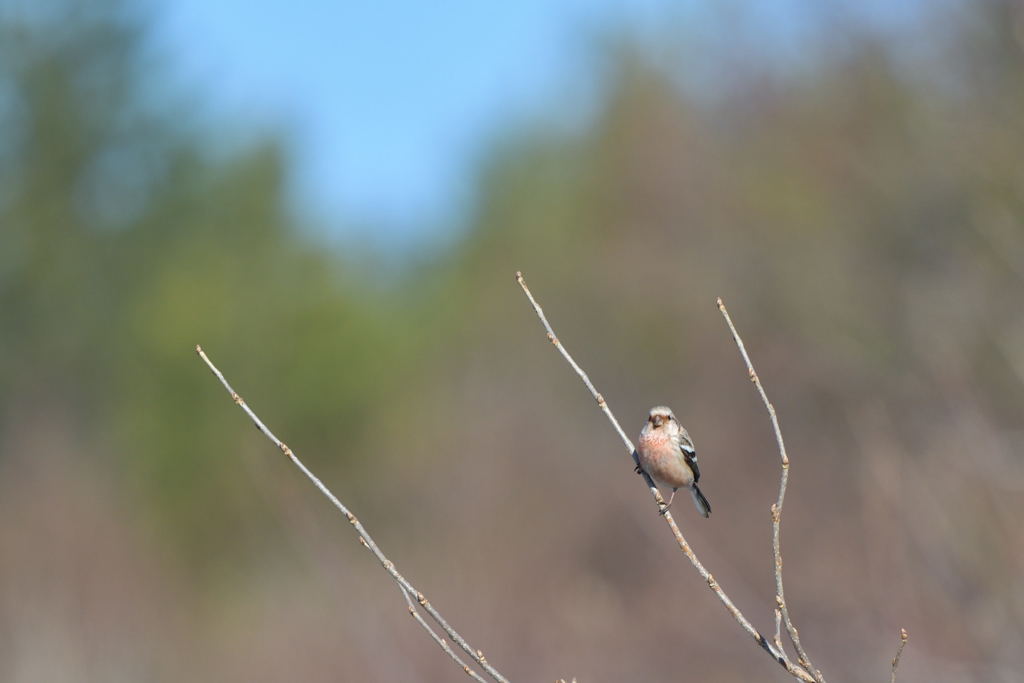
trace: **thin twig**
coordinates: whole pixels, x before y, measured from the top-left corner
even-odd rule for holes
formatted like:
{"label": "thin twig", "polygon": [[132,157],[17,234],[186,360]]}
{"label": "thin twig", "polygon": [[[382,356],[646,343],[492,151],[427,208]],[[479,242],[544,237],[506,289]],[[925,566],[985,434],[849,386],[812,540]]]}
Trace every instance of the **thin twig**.
{"label": "thin twig", "polygon": [[894,658],[892,661],[891,676],[890,683],[895,683],[896,679],[896,671],[899,664],[902,653],[908,639],[908,632],[902,628],[900,630],[900,641]]}
{"label": "thin twig", "polygon": [[[793,676],[807,683],[812,683],[816,680],[813,675],[802,667],[791,662],[785,652],[777,648],[749,622],[695,555],[679,529],[652,479],[641,468],[641,473],[665,521],[668,525],[679,547],[711,589],[738,623],[770,656]],[[597,390],[587,375],[573,359],[558,339],[542,310],[527,286],[521,272],[517,272],[515,278],[533,307],[535,312],[546,331],[549,340],[566,360],[581,379],[618,434],[635,463],[638,464],[638,457],[634,446],[609,408],[605,399]]]}
{"label": "thin twig", "polygon": [[782,620],[780,608],[776,607],[774,611],[775,617],[775,630],[773,642],[780,651],[785,650],[781,639],[781,620]]}
{"label": "thin twig", "polygon": [[781,533],[781,517],[788,481],[790,465],[776,412],[768,398],[742,341],[721,298],[717,298],[717,305],[728,326],[747,368],[749,377],[754,384],[769,414],[781,459],[781,468],[780,485],[777,500],[771,507],[772,539],[775,573],[777,607],[781,612],[787,633],[795,648],[800,665],[812,673],[816,683],[825,683],[820,671],[814,667],[802,645],[798,632],[791,619],[785,598],[782,573]]}
{"label": "thin twig", "polygon": [[288,446],[274,435],[233,389],[224,376],[210,360],[198,344],[195,351],[222,384],[235,402],[249,417],[258,429],[286,455],[292,462],[348,520],[354,527],[362,544],[371,551],[383,567],[398,585],[409,607],[411,615],[425,628],[442,648],[469,675],[480,682],[485,681],[458,657],[442,638],[438,636],[420,616],[413,605],[412,599],[419,603],[450,638],[494,679],[500,683],[508,683],[507,679],[489,664],[481,651],[473,649],[447,622],[419,590],[395,569],[394,563],[385,556],[360,522],[322,482],[302,463]]}

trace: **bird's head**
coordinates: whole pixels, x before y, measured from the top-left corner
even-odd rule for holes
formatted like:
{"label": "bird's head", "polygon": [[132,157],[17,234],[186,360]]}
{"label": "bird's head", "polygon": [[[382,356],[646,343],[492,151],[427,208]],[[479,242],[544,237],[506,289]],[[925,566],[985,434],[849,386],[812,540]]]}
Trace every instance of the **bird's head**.
{"label": "bird's head", "polygon": [[675,418],[670,408],[663,406],[658,406],[651,409],[649,413],[648,422],[656,429],[661,428],[675,421]]}

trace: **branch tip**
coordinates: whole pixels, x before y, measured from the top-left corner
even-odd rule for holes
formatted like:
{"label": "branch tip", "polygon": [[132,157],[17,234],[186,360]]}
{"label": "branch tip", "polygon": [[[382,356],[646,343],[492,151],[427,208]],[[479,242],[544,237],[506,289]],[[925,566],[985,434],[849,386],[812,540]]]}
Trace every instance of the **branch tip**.
{"label": "branch tip", "polygon": [[903,651],[908,639],[908,634],[905,628],[901,628],[899,633],[900,641],[895,655],[892,661],[890,683],[895,683],[896,679],[896,673],[900,660]]}

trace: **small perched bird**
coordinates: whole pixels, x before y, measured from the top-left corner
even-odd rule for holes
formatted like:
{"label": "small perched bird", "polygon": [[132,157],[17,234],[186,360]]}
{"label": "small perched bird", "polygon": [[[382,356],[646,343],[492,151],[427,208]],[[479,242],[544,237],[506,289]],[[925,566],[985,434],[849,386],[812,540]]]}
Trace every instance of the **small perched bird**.
{"label": "small perched bird", "polygon": [[640,435],[637,449],[638,461],[637,472],[644,471],[657,483],[672,487],[672,493],[664,510],[671,506],[676,490],[684,487],[689,488],[698,511],[705,518],[709,517],[711,510],[709,503],[697,486],[700,476],[695,449],[686,429],[679,424],[669,407],[658,406],[651,409]]}

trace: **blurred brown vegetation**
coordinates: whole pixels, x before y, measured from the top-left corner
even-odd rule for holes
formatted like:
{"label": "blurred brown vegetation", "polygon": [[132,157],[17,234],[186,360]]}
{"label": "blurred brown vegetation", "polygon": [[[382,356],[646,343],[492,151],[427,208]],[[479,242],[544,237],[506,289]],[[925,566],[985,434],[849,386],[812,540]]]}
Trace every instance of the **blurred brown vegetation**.
{"label": "blurred brown vegetation", "polygon": [[250,426],[191,353],[201,342],[255,409],[357,513],[394,561],[498,668],[515,680],[787,680],[742,633],[676,550],[616,438],[573,375],[549,345],[511,276],[522,268],[558,332],[632,432],[652,404],[671,404],[696,440],[714,516],[706,522],[682,506],[678,518],[696,551],[757,626],[771,630],[773,599],[768,511],[779,473],[769,424],[713,303],[724,296],[780,415],[793,463],[783,534],[788,599],[805,644],[831,681],[885,680],[901,626],[912,634],[901,668],[901,681],[1019,681],[1024,673],[1024,462],[1021,457],[1024,399],[1024,11],[1016,1],[944,5],[897,39],[834,24],[798,71],[745,63],[710,97],[679,81],[686,68],[627,41],[609,50],[606,97],[592,126],[577,136],[531,127],[510,135],[481,168],[477,208],[463,238],[443,254],[382,277],[373,255],[350,245],[327,247],[285,209],[286,156],[274,138],[230,156],[218,153],[217,134],[190,123],[186,104],[160,92],[158,60],[146,50],[144,20],[116,5],[77,6],[21,21],[0,13],[0,675],[4,681],[238,680],[457,680],[463,677],[409,619],[393,585],[328,506]]}

